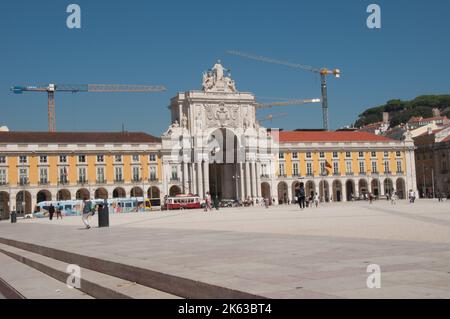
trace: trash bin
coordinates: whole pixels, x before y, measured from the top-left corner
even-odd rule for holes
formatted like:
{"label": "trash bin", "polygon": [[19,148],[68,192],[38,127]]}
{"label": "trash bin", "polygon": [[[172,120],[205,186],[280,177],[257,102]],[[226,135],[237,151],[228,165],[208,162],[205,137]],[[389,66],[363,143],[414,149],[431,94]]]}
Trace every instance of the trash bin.
{"label": "trash bin", "polygon": [[98,213],[98,227],[109,227],[109,213],[108,204],[106,200],[105,200],[100,211]]}
{"label": "trash bin", "polygon": [[11,223],[16,223],[17,221],[17,213],[14,211],[13,210],[10,214],[10,217]]}

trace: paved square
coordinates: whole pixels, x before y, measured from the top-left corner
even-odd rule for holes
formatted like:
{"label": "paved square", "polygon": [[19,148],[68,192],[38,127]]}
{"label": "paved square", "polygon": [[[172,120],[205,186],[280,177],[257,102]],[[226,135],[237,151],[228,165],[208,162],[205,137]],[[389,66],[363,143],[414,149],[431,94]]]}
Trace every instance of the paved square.
{"label": "paved square", "polygon": [[[110,228],[84,230],[80,216],[51,221],[47,219],[21,220],[16,224],[0,222],[0,237],[17,239],[42,245],[129,264],[272,298],[450,298],[450,202],[420,201],[412,205],[402,200],[394,206],[384,200],[371,204],[364,202],[326,204],[318,208],[308,208],[302,212],[296,205],[265,208],[260,207],[223,209],[206,213],[202,211],[181,211],[123,214],[110,216]],[[378,264],[381,268],[381,289],[368,289],[366,283],[368,275],[366,267],[371,264]]]}

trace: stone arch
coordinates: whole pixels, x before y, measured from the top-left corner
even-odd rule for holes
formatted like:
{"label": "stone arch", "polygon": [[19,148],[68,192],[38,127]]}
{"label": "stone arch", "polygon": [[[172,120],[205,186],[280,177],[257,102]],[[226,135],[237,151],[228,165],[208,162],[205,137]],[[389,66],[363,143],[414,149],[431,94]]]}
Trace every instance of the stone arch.
{"label": "stone arch", "polygon": [[358,183],[359,196],[363,196],[367,195],[369,191],[368,187],[368,183],[366,179],[360,179]]}
{"label": "stone arch", "polygon": [[78,189],[76,193],[76,199],[79,200],[90,199],[90,194],[89,190],[88,190],[84,188],[80,188],[82,189]]}
{"label": "stone arch", "polygon": [[400,200],[401,199],[406,199],[406,187],[405,180],[402,178],[398,178],[396,182],[396,188],[397,194]]}
{"label": "stone arch", "polygon": [[383,183],[384,183],[384,187],[385,195],[387,195],[389,196],[393,194],[394,190],[394,186],[391,178],[386,178]]}
{"label": "stone arch", "polygon": [[156,186],[152,186],[148,188],[147,193],[148,198],[160,198],[160,189]]}
{"label": "stone arch", "polygon": [[116,187],[113,191],[113,198],[125,198],[126,196],[126,192],[124,188],[120,187]]}
{"label": "stone arch", "polygon": [[94,195],[95,199],[108,199],[108,192],[105,188],[99,187],[101,188],[96,189]]}
{"label": "stone arch", "polygon": [[380,195],[380,183],[379,179],[376,178],[371,181],[371,191],[375,197],[379,197]]}
{"label": "stone arch", "polygon": [[71,200],[71,194],[69,190],[65,189],[62,189],[57,192],[57,197],[55,198],[59,201],[62,201]]}
{"label": "stone arch", "polygon": [[323,202],[329,202],[330,200],[330,190],[328,181],[324,180],[321,180],[319,184],[319,192],[320,200]]}
{"label": "stone arch", "polygon": [[[21,191],[17,193],[16,198],[16,210],[18,214],[30,214],[32,211],[32,197],[29,191]],[[25,203],[25,205],[22,204]]]}
{"label": "stone arch", "polygon": [[346,191],[347,201],[351,201],[356,197],[355,188],[355,181],[350,179],[346,181],[345,185]]}
{"label": "stone arch", "polygon": [[130,190],[130,197],[142,197],[145,195],[143,195],[144,193],[142,188],[136,186],[134,187]]}
{"label": "stone arch", "polygon": [[308,181],[307,181],[305,185],[305,193],[306,197],[310,197],[312,195],[316,193],[315,185],[314,181],[310,181],[312,180]]}
{"label": "stone arch", "polygon": [[334,180],[332,185],[333,191],[333,201],[336,202],[341,202],[343,199],[342,194],[343,196],[342,189],[342,184],[340,180]]}
{"label": "stone arch", "polygon": [[278,189],[278,200],[280,204],[286,204],[289,199],[288,196],[288,187],[287,183],[282,181],[283,182],[279,182],[277,189]]}
{"label": "stone arch", "polygon": [[46,201],[50,201],[52,200],[52,196],[50,192],[51,191],[45,190],[41,190],[37,193],[36,197],[37,203],[43,202]]}
{"label": "stone arch", "polygon": [[269,199],[270,203],[271,201],[271,197],[270,184],[266,182],[263,182],[261,185],[261,194],[264,199]]}
{"label": "stone arch", "polygon": [[179,186],[175,185],[174,185],[170,187],[169,192],[169,196],[173,197],[181,194],[181,188]]}
{"label": "stone arch", "polygon": [[294,181],[291,186],[292,190],[292,197],[293,195],[292,201],[293,203],[297,202],[295,198],[296,194],[297,194],[297,190],[300,186],[302,183],[298,181]]}
{"label": "stone arch", "polygon": [[8,219],[9,217],[10,212],[9,193],[8,193],[4,191],[0,191],[0,220],[3,219]]}

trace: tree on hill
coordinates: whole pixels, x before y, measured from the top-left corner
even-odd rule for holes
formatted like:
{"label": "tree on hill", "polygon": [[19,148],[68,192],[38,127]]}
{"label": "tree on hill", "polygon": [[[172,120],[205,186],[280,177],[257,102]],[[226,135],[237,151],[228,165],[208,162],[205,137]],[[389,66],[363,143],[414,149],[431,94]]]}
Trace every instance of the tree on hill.
{"label": "tree on hill", "polygon": [[414,116],[427,118],[432,116],[434,107],[441,111],[441,115],[450,117],[450,95],[422,95],[424,96],[419,96],[410,101],[405,101],[398,99],[389,100],[385,105],[383,105],[368,109],[359,115],[358,119],[355,123],[356,128],[381,121],[383,117],[383,112],[388,112],[389,114],[391,128],[399,124],[408,122],[411,117]]}

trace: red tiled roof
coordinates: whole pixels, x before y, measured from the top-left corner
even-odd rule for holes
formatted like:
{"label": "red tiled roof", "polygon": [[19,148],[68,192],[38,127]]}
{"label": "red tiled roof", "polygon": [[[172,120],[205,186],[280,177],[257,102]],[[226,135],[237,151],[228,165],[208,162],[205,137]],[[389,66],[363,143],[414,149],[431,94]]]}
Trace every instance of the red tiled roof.
{"label": "red tiled roof", "polygon": [[26,144],[35,143],[41,143],[45,144],[50,143],[90,143],[94,144],[99,143],[157,143],[161,142],[161,138],[157,137],[141,132],[13,132],[0,132],[0,143],[28,143]]}
{"label": "red tiled roof", "polygon": [[279,141],[282,142],[354,142],[389,142],[395,140],[382,136],[373,134],[368,132],[360,131],[280,131],[279,134]]}
{"label": "red tiled roof", "polygon": [[450,135],[446,137],[446,138],[441,141],[442,142],[450,142]]}

